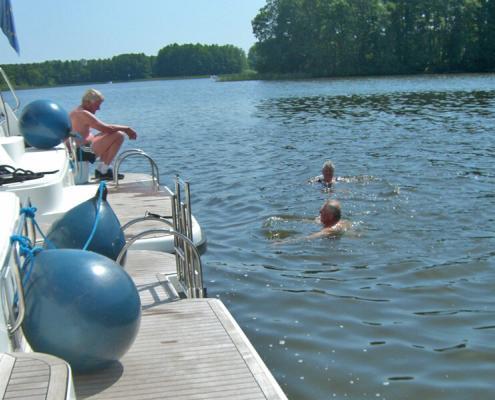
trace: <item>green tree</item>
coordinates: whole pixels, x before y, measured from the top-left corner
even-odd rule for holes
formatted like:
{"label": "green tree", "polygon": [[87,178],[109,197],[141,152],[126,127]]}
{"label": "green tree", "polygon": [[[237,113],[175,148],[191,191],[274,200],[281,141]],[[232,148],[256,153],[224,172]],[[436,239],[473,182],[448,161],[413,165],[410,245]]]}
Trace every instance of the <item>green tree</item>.
{"label": "green tree", "polygon": [[153,75],[157,77],[178,76],[211,75],[241,72],[247,66],[247,62],[245,54],[243,50],[231,45],[220,46],[216,45],[187,44],[179,45],[175,43],[162,48],[158,53],[153,66]]}
{"label": "green tree", "polygon": [[149,58],[145,54],[141,53],[139,54],[124,54],[113,57],[111,60],[113,75],[112,73],[113,80],[119,80],[124,81],[136,79],[143,79],[151,77],[151,66]]}
{"label": "green tree", "polygon": [[369,74],[491,70],[495,67],[495,0],[268,0],[252,21],[253,31],[257,39],[249,58],[259,72],[292,73],[303,72],[307,74],[323,76]]}
{"label": "green tree", "polygon": [[479,15],[479,62],[482,71],[495,71],[495,0],[481,0]]}

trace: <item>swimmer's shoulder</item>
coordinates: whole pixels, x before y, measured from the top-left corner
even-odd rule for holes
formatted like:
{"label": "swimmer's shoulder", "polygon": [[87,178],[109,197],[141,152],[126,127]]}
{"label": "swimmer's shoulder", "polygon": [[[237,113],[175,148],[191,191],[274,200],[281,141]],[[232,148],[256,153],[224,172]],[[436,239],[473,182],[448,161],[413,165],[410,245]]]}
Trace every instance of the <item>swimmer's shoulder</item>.
{"label": "swimmer's shoulder", "polygon": [[331,227],[325,228],[324,228],[319,232],[317,232],[317,236],[314,237],[326,237],[339,236],[344,234],[352,228],[352,224],[351,221],[347,220],[340,220],[337,224]]}
{"label": "swimmer's shoulder", "polygon": [[308,183],[314,184],[317,183],[322,182],[323,178],[322,174],[317,176],[313,177],[309,179],[308,178]]}

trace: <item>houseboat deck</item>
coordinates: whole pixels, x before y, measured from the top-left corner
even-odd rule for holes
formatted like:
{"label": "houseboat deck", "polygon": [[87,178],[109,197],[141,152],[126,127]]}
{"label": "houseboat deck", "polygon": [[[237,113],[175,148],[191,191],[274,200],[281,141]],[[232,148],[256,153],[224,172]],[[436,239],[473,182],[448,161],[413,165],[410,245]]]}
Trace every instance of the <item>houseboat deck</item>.
{"label": "houseboat deck", "polygon": [[120,361],[108,369],[91,374],[74,376],[77,399],[244,399],[286,399],[285,395],[238,325],[219,299],[180,299],[167,277],[175,273],[175,257],[169,254],[146,251],[130,251],[125,268],[134,280],[140,294],[142,303],[142,315],[140,331],[132,348]]}
{"label": "houseboat deck", "polygon": [[[37,353],[12,353],[0,355],[0,398],[65,400],[67,391],[74,390],[78,399],[175,399],[237,399],[244,400],[267,399],[287,399],[280,387],[236,322],[219,299],[186,299],[178,293],[174,284],[176,265],[174,254],[145,250],[130,250],[127,254],[125,268],[134,281],[141,299],[142,311],[141,323],[138,335],[130,350],[117,362],[105,369],[92,373],[83,374],[73,373],[74,387],[68,386],[68,370],[65,363],[58,358]],[[142,177],[131,175],[117,188],[110,182],[108,200],[122,224],[133,218],[144,216],[145,210],[163,215],[170,215],[171,207],[170,195],[166,191],[146,189],[153,186]],[[140,225],[139,230],[148,229]]]}

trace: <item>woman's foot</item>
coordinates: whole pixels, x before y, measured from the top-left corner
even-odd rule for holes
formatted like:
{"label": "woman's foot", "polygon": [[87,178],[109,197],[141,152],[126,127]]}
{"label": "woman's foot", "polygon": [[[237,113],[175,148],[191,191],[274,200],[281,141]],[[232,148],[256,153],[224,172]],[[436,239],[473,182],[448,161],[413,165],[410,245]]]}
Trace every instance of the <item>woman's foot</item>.
{"label": "woman's foot", "polygon": [[[105,174],[103,174],[98,170],[96,168],[95,173],[95,179],[98,180],[113,180],[114,178],[113,170],[109,168]],[[119,180],[124,179],[125,175],[120,173],[119,172],[118,177]]]}

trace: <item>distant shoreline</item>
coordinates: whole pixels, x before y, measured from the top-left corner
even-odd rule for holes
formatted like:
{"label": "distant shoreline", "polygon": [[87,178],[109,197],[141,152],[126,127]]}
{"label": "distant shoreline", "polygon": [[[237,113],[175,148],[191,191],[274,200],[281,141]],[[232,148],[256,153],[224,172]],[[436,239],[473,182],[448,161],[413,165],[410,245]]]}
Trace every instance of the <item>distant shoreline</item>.
{"label": "distant shoreline", "polygon": [[[113,81],[97,82],[85,82],[69,84],[46,85],[38,86],[24,86],[26,85],[17,86],[13,89],[18,90],[25,90],[42,89],[60,87],[86,86],[98,85],[113,84],[127,83],[136,82],[157,81],[166,80],[174,80],[197,79],[205,79],[211,77],[208,75],[197,75],[195,76],[167,77],[138,79],[121,81],[117,80]],[[8,88],[4,87],[0,87],[0,90],[4,91]]]}
{"label": "distant shoreline", "polygon": [[489,72],[457,72],[441,73],[425,72],[413,74],[409,73],[404,73],[376,75],[347,75],[325,76],[309,74],[299,73],[277,74],[273,73],[258,73],[254,71],[249,71],[244,73],[223,75],[218,76],[218,81],[223,82],[243,81],[254,80],[273,81],[296,80],[326,80],[370,78],[400,77],[415,76],[458,76],[463,75],[467,76],[480,75],[495,75],[495,71]]}
{"label": "distant shoreline", "polygon": [[[335,80],[346,79],[400,77],[415,76],[458,76],[463,75],[467,76],[480,75],[495,75],[495,72],[463,72],[441,73],[430,73],[426,72],[414,74],[395,74],[373,75],[354,75],[332,76],[320,76],[309,74],[296,73],[284,74],[265,74],[254,71],[248,71],[241,73],[210,76],[211,75],[178,76],[170,77],[157,77],[122,81],[94,82],[84,82],[71,84],[59,85],[27,86],[23,86],[15,87],[16,90],[25,90],[42,89],[59,87],[85,86],[139,82],[177,80],[202,79],[213,79],[218,82],[227,82],[250,81],[254,80],[263,81],[311,80]],[[5,91],[7,87],[0,87],[0,90]]]}

